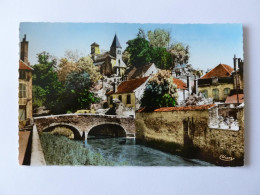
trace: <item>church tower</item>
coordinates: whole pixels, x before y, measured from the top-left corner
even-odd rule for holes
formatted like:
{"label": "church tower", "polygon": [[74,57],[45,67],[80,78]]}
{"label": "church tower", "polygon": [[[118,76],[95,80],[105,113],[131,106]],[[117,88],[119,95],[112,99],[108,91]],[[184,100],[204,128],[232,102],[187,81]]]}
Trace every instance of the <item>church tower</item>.
{"label": "church tower", "polygon": [[91,43],[91,55],[101,54],[100,53],[100,51],[99,46],[95,41],[92,45]]}
{"label": "church tower", "polygon": [[118,76],[123,76],[125,72],[126,66],[122,59],[122,48],[116,34],[115,35],[113,41],[110,48],[110,55],[114,57],[115,57],[115,63],[113,63],[113,73],[117,75]]}
{"label": "church tower", "polygon": [[120,59],[122,56],[122,48],[116,34],[115,35],[113,41],[110,48],[110,55],[116,58],[116,59]]}

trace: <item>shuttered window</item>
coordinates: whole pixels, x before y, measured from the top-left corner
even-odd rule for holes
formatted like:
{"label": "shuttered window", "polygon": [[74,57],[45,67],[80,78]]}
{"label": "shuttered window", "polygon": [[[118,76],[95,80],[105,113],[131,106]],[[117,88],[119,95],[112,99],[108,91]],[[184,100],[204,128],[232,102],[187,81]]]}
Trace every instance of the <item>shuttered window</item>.
{"label": "shuttered window", "polygon": [[212,92],[213,96],[213,100],[219,100],[219,90],[217,89],[213,89]]}
{"label": "shuttered window", "polygon": [[19,98],[26,98],[26,84],[21,84],[20,82],[19,87]]}
{"label": "shuttered window", "polygon": [[131,95],[129,93],[127,96],[127,104],[131,104]]}

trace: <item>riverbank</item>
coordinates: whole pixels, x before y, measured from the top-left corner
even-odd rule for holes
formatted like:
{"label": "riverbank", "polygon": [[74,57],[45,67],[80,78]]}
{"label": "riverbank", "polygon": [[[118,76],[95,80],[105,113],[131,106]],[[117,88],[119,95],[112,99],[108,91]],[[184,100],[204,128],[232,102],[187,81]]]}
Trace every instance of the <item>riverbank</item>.
{"label": "riverbank", "polygon": [[54,135],[47,133],[41,133],[40,138],[47,166],[48,165],[90,165],[109,166],[113,166],[117,165],[116,163],[105,159],[100,153],[96,152],[84,147],[83,143],[73,140],[71,140],[64,136],[58,135]]}

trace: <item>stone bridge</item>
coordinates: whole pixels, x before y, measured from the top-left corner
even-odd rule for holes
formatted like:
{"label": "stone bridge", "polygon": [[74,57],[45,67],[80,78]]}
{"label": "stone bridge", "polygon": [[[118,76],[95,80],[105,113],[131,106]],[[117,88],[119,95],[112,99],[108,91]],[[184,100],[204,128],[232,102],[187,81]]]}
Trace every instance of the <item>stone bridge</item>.
{"label": "stone bridge", "polygon": [[94,128],[103,125],[112,125],[121,127],[125,132],[126,136],[126,137],[130,138],[131,137],[135,137],[135,120],[136,119],[127,117],[112,115],[107,115],[85,114],[64,114],[62,115],[54,115],[39,117],[35,117],[34,119],[34,123],[36,126],[39,133],[46,131],[46,132],[50,131],[56,127],[66,127],[73,131],[74,135],[74,139],[87,139],[88,137],[88,133]]}

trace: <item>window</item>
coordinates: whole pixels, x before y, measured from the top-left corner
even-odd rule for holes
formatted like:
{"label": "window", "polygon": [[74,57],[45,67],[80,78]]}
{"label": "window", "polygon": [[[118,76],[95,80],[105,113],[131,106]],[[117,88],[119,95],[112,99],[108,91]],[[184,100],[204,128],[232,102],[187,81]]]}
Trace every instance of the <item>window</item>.
{"label": "window", "polygon": [[110,96],[110,104],[113,104],[113,96]]}
{"label": "window", "polygon": [[120,95],[119,94],[118,98],[122,103],[122,96]]}
{"label": "window", "polygon": [[19,84],[19,98],[26,98],[26,84]]}
{"label": "window", "polygon": [[119,54],[120,56],[121,52],[120,49],[119,51],[118,49],[117,54]]}
{"label": "window", "polygon": [[131,95],[129,93],[127,96],[127,104],[131,104]]}
{"label": "window", "polygon": [[224,98],[226,98],[230,93],[230,88],[225,88],[223,92],[224,92]]}
{"label": "window", "polygon": [[208,98],[208,91],[206,90],[204,90],[201,92],[205,98]]}
{"label": "window", "polygon": [[26,72],[22,70],[19,70],[19,79],[26,79]]}
{"label": "window", "polygon": [[219,90],[217,89],[213,89],[212,92],[213,96],[213,100],[219,100]]}

